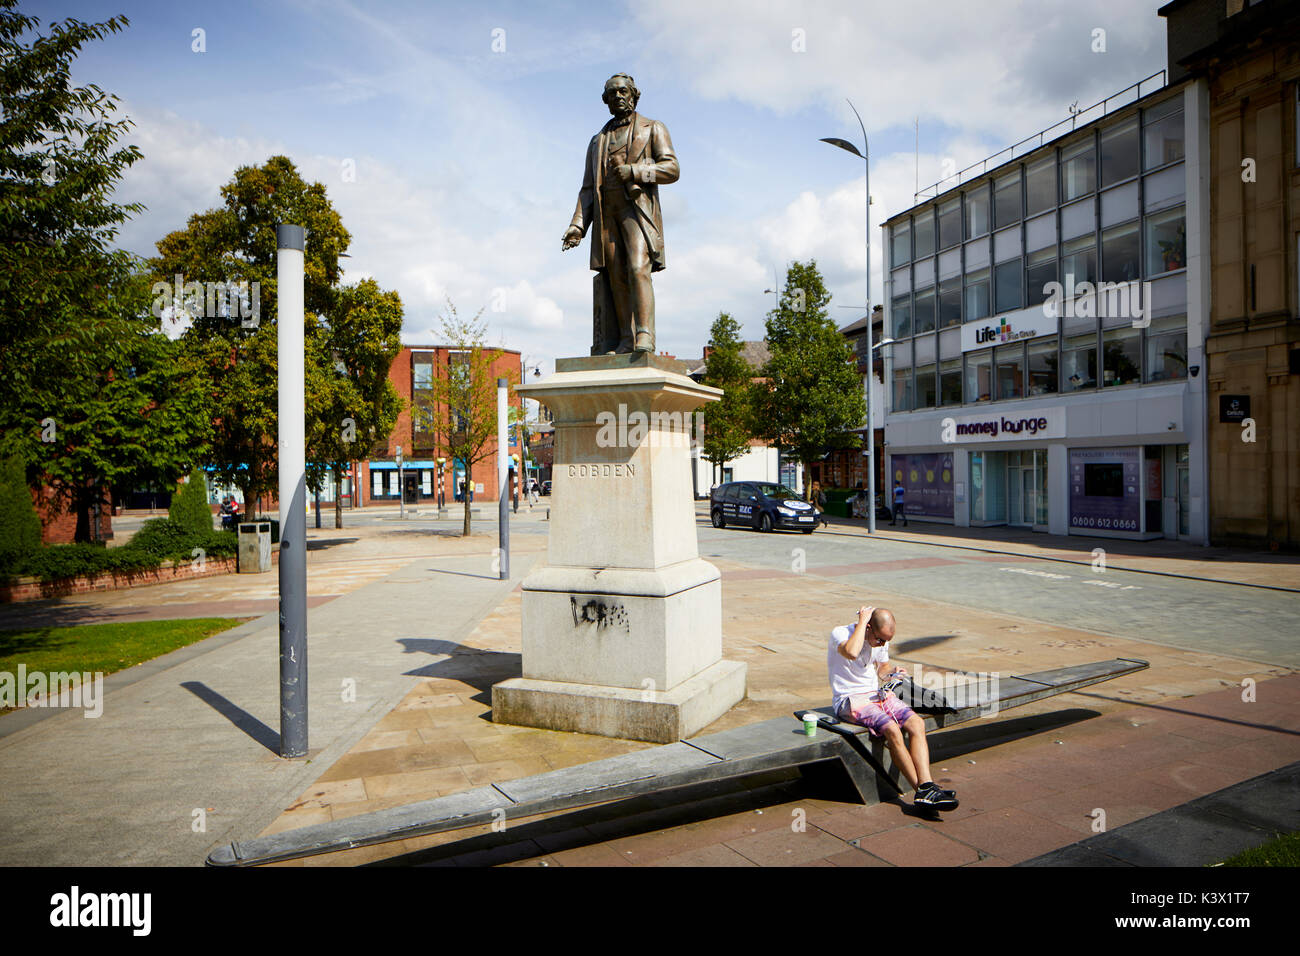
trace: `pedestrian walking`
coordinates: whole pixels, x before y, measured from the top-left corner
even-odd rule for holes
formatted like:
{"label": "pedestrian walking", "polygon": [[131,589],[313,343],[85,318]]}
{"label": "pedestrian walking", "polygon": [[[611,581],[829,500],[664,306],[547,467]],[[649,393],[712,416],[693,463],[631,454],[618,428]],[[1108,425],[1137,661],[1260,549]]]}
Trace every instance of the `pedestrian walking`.
{"label": "pedestrian walking", "polygon": [[907,520],[905,510],[905,490],[900,480],[896,479],[893,491],[894,501],[894,509],[890,524],[894,526],[897,520],[901,515],[903,522],[903,526],[907,527]]}

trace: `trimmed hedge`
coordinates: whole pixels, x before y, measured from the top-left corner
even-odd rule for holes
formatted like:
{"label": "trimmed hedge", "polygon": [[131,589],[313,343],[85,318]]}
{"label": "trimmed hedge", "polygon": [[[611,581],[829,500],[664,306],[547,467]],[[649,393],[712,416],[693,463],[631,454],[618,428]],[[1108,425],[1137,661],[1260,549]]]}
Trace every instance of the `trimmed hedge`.
{"label": "trimmed hedge", "polygon": [[180,485],[173,497],[169,510],[169,518],[182,527],[195,533],[204,533],[213,530],[213,517],[207,499],[206,481],[203,472],[196,467],[191,473],[187,482]]}
{"label": "trimmed hedge", "polygon": [[0,459],[0,566],[14,561],[25,555],[38,551],[42,544],[42,528],[26,481],[25,470],[20,460],[12,455]]}
{"label": "trimmed hedge", "polygon": [[87,543],[50,546],[35,553],[17,557],[6,567],[0,566],[0,576],[34,576],[46,581],[111,572],[125,572],[157,568],[164,561],[191,561],[194,548],[201,548],[207,558],[231,557],[237,553],[237,537],[234,532],[216,531],[197,532],[189,531],[169,518],[157,518],[146,522],[127,545],[111,549]]}

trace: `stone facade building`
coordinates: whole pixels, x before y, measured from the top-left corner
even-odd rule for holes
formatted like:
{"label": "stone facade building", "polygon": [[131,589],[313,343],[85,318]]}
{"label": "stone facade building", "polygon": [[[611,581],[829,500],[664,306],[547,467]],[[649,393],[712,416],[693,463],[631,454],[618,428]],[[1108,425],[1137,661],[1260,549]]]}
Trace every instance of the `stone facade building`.
{"label": "stone facade building", "polygon": [[1206,342],[1206,371],[1209,389],[1208,426],[1210,538],[1212,543],[1300,548],[1300,201],[1300,6],[1289,0],[1176,0],[1158,11],[1168,20],[1170,80],[1191,77],[1208,87],[1210,318]]}

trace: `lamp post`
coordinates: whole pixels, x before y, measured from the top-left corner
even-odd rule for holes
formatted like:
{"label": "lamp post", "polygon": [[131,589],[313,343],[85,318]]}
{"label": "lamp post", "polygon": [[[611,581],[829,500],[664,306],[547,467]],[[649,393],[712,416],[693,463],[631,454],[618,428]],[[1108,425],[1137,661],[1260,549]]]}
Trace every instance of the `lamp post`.
{"label": "lamp post", "polygon": [[866,395],[868,434],[868,491],[869,501],[868,534],[876,533],[876,495],[874,437],[874,406],[871,400],[872,385],[874,385],[872,312],[870,298],[870,207],[871,201],[869,185],[869,141],[859,113],[850,101],[846,99],[858,120],[864,137],[864,151],[860,152],[855,145],[841,138],[825,138],[821,140],[851,153],[863,159],[866,178],[865,188],[866,232],[865,238],[866,252],[866,327],[869,381]]}
{"label": "lamp post", "polygon": [[402,448],[399,444],[396,448],[396,462],[399,479],[398,483],[399,499],[399,519],[404,520],[404,490],[403,459]]}

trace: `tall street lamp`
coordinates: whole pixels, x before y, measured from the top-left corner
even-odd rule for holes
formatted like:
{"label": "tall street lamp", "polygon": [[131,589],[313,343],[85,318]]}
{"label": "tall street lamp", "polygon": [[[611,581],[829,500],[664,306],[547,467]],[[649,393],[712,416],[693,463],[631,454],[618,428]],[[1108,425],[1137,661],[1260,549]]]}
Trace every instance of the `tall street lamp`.
{"label": "tall street lamp", "polygon": [[868,427],[868,491],[869,501],[868,532],[873,535],[876,530],[876,494],[874,442],[874,406],[871,400],[872,385],[874,384],[872,330],[872,313],[870,299],[870,208],[871,200],[869,186],[869,141],[859,113],[850,101],[846,99],[857,118],[864,137],[864,151],[859,151],[854,144],[840,138],[825,138],[821,140],[851,153],[863,159],[866,172],[866,237],[866,327],[869,382],[866,395]]}

